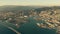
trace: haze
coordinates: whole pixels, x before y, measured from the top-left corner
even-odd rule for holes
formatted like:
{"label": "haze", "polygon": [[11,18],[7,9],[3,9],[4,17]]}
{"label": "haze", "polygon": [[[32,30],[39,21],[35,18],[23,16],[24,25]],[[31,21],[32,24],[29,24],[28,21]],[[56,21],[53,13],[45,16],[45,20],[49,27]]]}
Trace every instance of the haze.
{"label": "haze", "polygon": [[32,5],[37,6],[60,6],[60,0],[0,0],[0,6],[7,5],[19,5],[28,6]]}

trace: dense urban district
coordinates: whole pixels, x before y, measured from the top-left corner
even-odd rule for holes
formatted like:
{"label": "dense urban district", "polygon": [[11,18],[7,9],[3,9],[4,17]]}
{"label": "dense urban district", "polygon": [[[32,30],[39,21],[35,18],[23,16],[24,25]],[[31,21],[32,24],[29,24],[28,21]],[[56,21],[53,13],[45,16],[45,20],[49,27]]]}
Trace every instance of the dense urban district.
{"label": "dense urban district", "polygon": [[[0,8],[0,20],[4,22],[5,21],[6,22],[14,24],[18,29],[21,25],[29,22],[29,18],[33,17],[34,20],[36,20],[38,22],[36,24],[38,27],[41,27],[41,28],[56,29],[57,30],[56,32],[58,32],[58,34],[59,34],[60,31],[60,6],[53,6],[53,7],[34,7],[34,6],[28,7],[28,6],[13,6],[11,7],[11,6],[5,6],[5,7],[3,6]],[[41,20],[44,21],[44,23],[39,23]],[[32,8],[31,8],[32,7]]]}

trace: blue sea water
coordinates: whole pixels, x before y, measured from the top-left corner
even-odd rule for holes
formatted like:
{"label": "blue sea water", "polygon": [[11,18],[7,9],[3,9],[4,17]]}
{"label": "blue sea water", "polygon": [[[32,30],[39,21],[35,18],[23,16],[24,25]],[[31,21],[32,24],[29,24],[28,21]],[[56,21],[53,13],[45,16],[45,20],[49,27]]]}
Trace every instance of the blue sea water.
{"label": "blue sea water", "polygon": [[[19,31],[23,34],[56,34],[56,31],[55,30],[46,28],[45,30],[45,28],[41,28],[36,25],[37,21],[36,22],[33,18],[29,18],[29,23],[27,23],[23,25],[19,28]],[[40,23],[43,22],[45,21],[40,21]]]}
{"label": "blue sea water", "polygon": [[16,34],[16,33],[4,26],[0,24],[0,34]]}
{"label": "blue sea water", "polygon": [[[45,28],[41,28],[36,25],[37,21],[36,21],[31,17],[30,19],[29,17],[29,22],[24,24],[21,26],[19,26],[21,27],[16,30],[18,31],[22,34],[56,34],[56,31],[55,30],[46,28],[45,30]],[[16,34],[16,33],[4,26],[0,24],[0,34]],[[38,22],[42,22],[44,21],[40,21]],[[9,23],[8,25],[10,25]],[[11,25],[12,25],[12,24],[11,23]],[[16,29],[16,28],[15,27],[15,29]]]}

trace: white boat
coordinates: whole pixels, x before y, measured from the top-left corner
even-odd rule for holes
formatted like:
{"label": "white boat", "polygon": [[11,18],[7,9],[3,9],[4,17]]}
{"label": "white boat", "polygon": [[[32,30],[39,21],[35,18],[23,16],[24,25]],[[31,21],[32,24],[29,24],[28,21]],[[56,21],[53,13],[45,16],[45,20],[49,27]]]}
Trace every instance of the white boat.
{"label": "white boat", "polygon": [[38,27],[39,26],[40,28],[40,23],[36,23]]}

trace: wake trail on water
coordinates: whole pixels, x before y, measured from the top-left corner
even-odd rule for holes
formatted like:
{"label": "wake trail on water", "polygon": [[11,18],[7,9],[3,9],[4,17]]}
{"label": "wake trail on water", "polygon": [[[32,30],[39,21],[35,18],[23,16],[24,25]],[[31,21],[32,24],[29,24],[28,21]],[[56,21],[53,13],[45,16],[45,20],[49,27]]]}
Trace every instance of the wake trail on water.
{"label": "wake trail on water", "polygon": [[13,28],[11,27],[10,27],[5,23],[0,21],[0,24],[4,26],[13,31],[18,34],[22,34]]}

